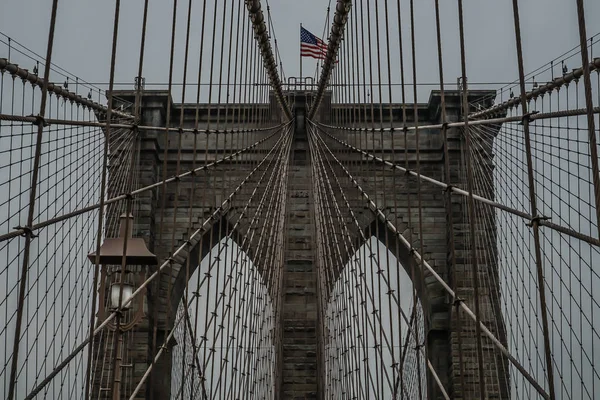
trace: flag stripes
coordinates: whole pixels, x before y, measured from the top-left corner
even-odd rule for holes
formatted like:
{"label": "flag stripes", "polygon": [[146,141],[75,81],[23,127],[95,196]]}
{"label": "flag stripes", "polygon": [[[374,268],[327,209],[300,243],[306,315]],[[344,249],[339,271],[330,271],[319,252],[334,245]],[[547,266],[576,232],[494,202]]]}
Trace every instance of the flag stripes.
{"label": "flag stripes", "polygon": [[327,53],[327,44],[304,28],[301,26],[301,57],[310,57],[324,60]]}

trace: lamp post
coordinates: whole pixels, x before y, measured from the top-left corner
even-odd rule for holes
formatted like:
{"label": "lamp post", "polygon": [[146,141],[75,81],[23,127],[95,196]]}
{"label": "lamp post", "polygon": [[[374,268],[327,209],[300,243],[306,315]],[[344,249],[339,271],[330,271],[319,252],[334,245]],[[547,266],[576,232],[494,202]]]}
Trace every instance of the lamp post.
{"label": "lamp post", "polygon": [[[101,267],[101,276],[99,289],[98,323],[102,323],[111,313],[116,313],[115,322],[109,322],[106,327],[115,333],[115,358],[113,390],[112,396],[114,400],[120,399],[122,333],[130,330],[142,320],[144,313],[144,301],[145,289],[129,302],[137,286],[143,283],[146,275],[147,265],[157,265],[157,257],[147,249],[145,242],[142,238],[133,238],[133,214],[123,214],[120,218],[120,229],[118,238],[106,238],[100,249],[99,260]],[[96,260],[96,252],[88,254],[88,258],[93,264]]]}

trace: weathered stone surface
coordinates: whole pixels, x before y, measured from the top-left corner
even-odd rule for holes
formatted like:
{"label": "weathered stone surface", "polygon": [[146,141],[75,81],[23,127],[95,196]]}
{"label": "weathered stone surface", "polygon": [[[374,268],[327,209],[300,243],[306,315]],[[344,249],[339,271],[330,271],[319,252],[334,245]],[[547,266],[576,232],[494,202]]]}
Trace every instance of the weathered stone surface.
{"label": "weathered stone surface", "polygon": [[[295,129],[288,179],[288,185],[286,257],[284,269],[283,332],[283,379],[282,390],[279,398],[283,400],[300,399],[317,399],[317,337],[316,333],[317,313],[316,274],[313,255],[315,251],[313,217],[313,203],[311,191],[310,155],[304,151],[308,146],[305,129]],[[303,113],[302,105],[296,104],[296,113]]]}
{"label": "weathered stone surface", "polygon": [[[295,132],[289,169],[282,299],[280,368],[277,399],[320,399],[317,330],[318,325],[314,214],[311,177],[311,156],[303,126]],[[473,309],[473,279],[469,241],[469,228],[462,199],[453,197],[450,206],[453,215],[449,219],[446,212],[446,194],[438,187],[422,184],[420,194],[421,214],[417,207],[418,184],[414,177],[401,177],[353,152],[339,151],[335,154],[344,162],[349,161],[349,171],[423,256]],[[134,235],[145,238],[150,249],[163,260],[173,253],[172,237],[178,247],[187,239],[190,212],[196,226],[206,220],[266,153],[275,141],[267,140],[264,144],[236,159],[180,181],[178,193],[168,185],[164,204],[159,189],[143,193],[139,198]],[[451,397],[455,399],[479,399],[478,370],[474,324],[462,313],[458,316],[445,291],[430,273],[416,278],[420,298],[425,310],[427,354]],[[161,344],[173,321],[166,315],[173,315],[187,283],[184,266],[189,256],[193,269],[210,247],[226,234],[240,214],[255,180],[241,190],[237,200],[228,206],[227,218],[214,221],[212,243],[207,239],[194,245],[194,250],[184,252],[160,279],[148,288],[147,303],[149,317],[142,322],[132,338],[135,348],[130,349],[133,374],[127,376],[129,388],[139,381],[152,357],[150,346],[154,335]],[[178,161],[181,172],[224,157],[224,143],[230,152],[238,151],[268,136],[266,132],[202,134],[166,132],[158,130],[141,132],[140,155],[140,185],[148,185],[175,174]],[[405,150],[403,132],[396,130],[374,138],[355,132],[337,131],[336,138],[413,169],[416,165],[416,136],[412,133],[407,134]],[[419,134],[421,173],[441,181],[445,181],[443,142],[440,130],[422,129]],[[143,99],[143,125],[165,126],[166,107],[172,107],[172,121],[178,121],[183,106],[173,104],[165,92],[147,92]],[[141,391],[138,398],[168,399],[170,394],[171,357],[168,351],[155,367],[152,380]],[[486,385],[488,398],[507,399],[505,359],[497,359],[493,351],[485,351],[486,374],[495,374]],[[452,183],[465,187],[461,135],[457,128],[448,130],[450,157],[450,175]],[[480,291],[481,308],[494,317],[483,320],[502,341],[505,334],[501,316],[496,312],[499,287],[490,286]],[[386,233],[381,224],[374,224],[374,216],[362,200],[350,197],[349,202],[364,232],[384,240]],[[258,114],[267,122],[276,124],[281,117],[273,99],[269,105],[244,105],[247,127],[259,127]],[[417,105],[420,125],[440,122],[439,93],[433,92],[429,103]],[[326,99],[320,111],[320,122],[336,124],[340,111],[349,108],[365,113],[365,105],[338,105]],[[213,127],[219,112],[216,107],[200,106],[200,128]],[[494,217],[488,210],[478,210],[488,219],[476,222],[477,234],[495,235],[490,223]],[[449,119],[460,118],[458,93],[448,92],[447,99]],[[486,260],[483,250],[478,258],[481,280],[496,269],[495,260]],[[389,246],[405,267],[409,270],[412,262],[408,249],[396,248],[393,238]],[[185,105],[184,126],[193,127],[196,105]],[[449,242],[450,226],[454,233],[456,265],[451,269]],[[402,118],[401,105],[393,105],[391,118],[394,125],[400,127]],[[305,100],[291,91],[287,96],[298,109]],[[379,122],[376,114],[356,126],[370,127]],[[442,395],[430,384],[428,398],[437,399]],[[124,99],[132,98],[131,91],[117,94]],[[193,146],[204,150],[193,159]],[[383,124],[390,124],[390,115],[385,111]],[[488,92],[473,92],[473,98],[485,96]],[[238,230],[243,233],[249,227],[243,221]],[[255,251],[251,243],[247,252],[252,259]],[[407,124],[414,124],[413,115],[409,112]],[[181,152],[176,151],[180,139],[182,144]],[[192,191],[192,184],[203,189]],[[423,225],[416,224],[420,214]],[[491,349],[490,342],[486,340],[484,346]],[[362,244],[357,236],[352,242]],[[209,124],[209,112],[213,122]]]}

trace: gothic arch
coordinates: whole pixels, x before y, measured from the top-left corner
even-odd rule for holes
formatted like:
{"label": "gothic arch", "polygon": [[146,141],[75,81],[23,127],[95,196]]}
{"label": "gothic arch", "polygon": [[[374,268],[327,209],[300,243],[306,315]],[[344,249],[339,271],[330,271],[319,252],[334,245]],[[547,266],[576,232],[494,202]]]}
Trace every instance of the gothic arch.
{"label": "gothic arch", "polygon": [[[387,250],[398,260],[398,264],[402,267],[408,278],[417,283],[415,287],[418,299],[423,311],[424,335],[421,340],[425,346],[429,358],[441,381],[446,385],[450,379],[449,372],[451,363],[450,320],[451,304],[448,303],[448,297],[445,291],[438,281],[426,270],[422,269],[411,253],[411,249],[402,241],[398,239],[396,234],[383,222],[372,219],[370,223],[366,223],[361,235],[357,234],[355,240],[355,250],[360,251],[373,237],[386,246]],[[426,369],[428,388],[428,398],[438,398],[441,394],[428,370]],[[431,260],[430,254],[425,253],[424,258],[435,266],[437,274],[443,274],[447,268],[445,264],[440,268],[440,260]],[[344,268],[348,266],[350,259],[345,259],[336,277],[336,282],[343,273]],[[397,229],[402,232],[409,228],[399,221]],[[442,236],[446,236],[446,227],[440,227]],[[418,243],[418,237],[415,233],[413,243]],[[415,250],[419,251],[418,244],[414,244]]]}
{"label": "gothic arch", "polygon": [[[173,287],[171,294],[171,315],[175,315],[177,308],[183,297],[188,281],[192,276],[204,258],[225,238],[229,235],[231,241],[240,247],[243,242],[242,234],[231,223],[225,215],[213,224],[211,228],[206,230],[197,241],[192,249],[188,252],[188,257],[174,268]],[[263,280],[263,284],[268,288],[272,297],[272,289],[267,284],[266,277],[262,274],[263,270],[258,262],[256,253],[251,244],[247,248],[242,250],[249,258]],[[186,270],[188,261],[189,261],[189,277]]]}
{"label": "gothic arch", "polygon": [[[175,329],[173,345],[169,355],[170,365],[162,371],[168,375],[171,396],[180,395],[182,389],[178,380],[178,374],[173,373],[178,367],[181,371],[182,359],[188,364],[204,363],[205,358],[210,359],[214,368],[209,367],[203,372],[205,379],[205,388],[210,398],[225,389],[220,381],[225,369],[231,377],[235,373],[239,379],[249,379],[243,370],[235,367],[233,359],[247,353],[254,364],[261,363],[264,379],[272,379],[274,389],[275,369],[275,351],[273,333],[276,322],[272,292],[273,288],[267,285],[267,281],[262,268],[256,264],[258,257],[251,244],[247,252],[241,245],[243,239],[239,231],[233,227],[226,217],[222,217],[204,232],[174,275],[173,289],[171,295],[171,325],[177,317],[181,318],[184,305],[186,287],[190,284],[189,294],[197,290],[195,282],[208,272],[209,263],[213,265],[209,277],[212,282],[211,290],[223,293],[223,297],[206,295],[206,284],[199,289],[198,296],[189,296],[188,305],[198,302],[200,309],[198,315],[190,314],[190,320],[185,327],[183,323],[171,328]],[[261,303],[265,320],[254,328],[262,344],[251,351],[241,350],[243,346],[249,345],[248,339],[251,335],[225,334],[226,327],[243,324],[235,319],[254,309]],[[205,340],[209,347],[220,345],[216,340],[210,336],[219,329],[219,337],[226,342],[233,339],[233,344],[226,346],[228,354],[224,354],[224,349],[218,348],[203,355],[201,342]],[[190,356],[191,340],[190,334],[184,334],[184,329],[194,329],[195,340],[199,348],[197,361]],[[260,281],[250,291],[245,301],[235,297],[244,297],[243,291],[244,283],[251,279]],[[188,392],[193,386],[185,386],[184,398],[194,396]],[[205,332],[205,324],[215,313],[209,330]],[[215,277],[219,273],[221,278],[219,286],[215,286]],[[225,255],[225,251],[233,257],[241,256],[240,260],[229,259]],[[225,275],[231,278],[226,286],[224,279]],[[200,379],[196,379],[196,390],[199,390]],[[217,248],[224,249],[220,256],[217,252]],[[223,358],[229,358],[229,362],[223,363]],[[235,284],[238,291],[231,292]],[[181,352],[184,347],[188,348],[188,352]],[[228,307],[235,302],[236,307]],[[224,309],[229,308],[226,316]],[[186,271],[188,261],[190,269]],[[215,303],[220,298],[221,304]],[[235,250],[229,248],[235,245]],[[211,310],[208,314],[204,310]]]}

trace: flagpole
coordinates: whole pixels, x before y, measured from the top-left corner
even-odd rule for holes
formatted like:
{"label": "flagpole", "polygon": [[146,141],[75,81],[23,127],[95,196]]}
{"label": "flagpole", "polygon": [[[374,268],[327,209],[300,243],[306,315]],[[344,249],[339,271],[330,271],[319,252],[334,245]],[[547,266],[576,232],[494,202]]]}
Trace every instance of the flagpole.
{"label": "flagpole", "polygon": [[[303,88],[302,73],[302,58],[301,49],[300,52],[300,80],[301,88]],[[302,37],[301,39],[302,31],[302,23],[300,23],[300,47],[301,45]]]}

